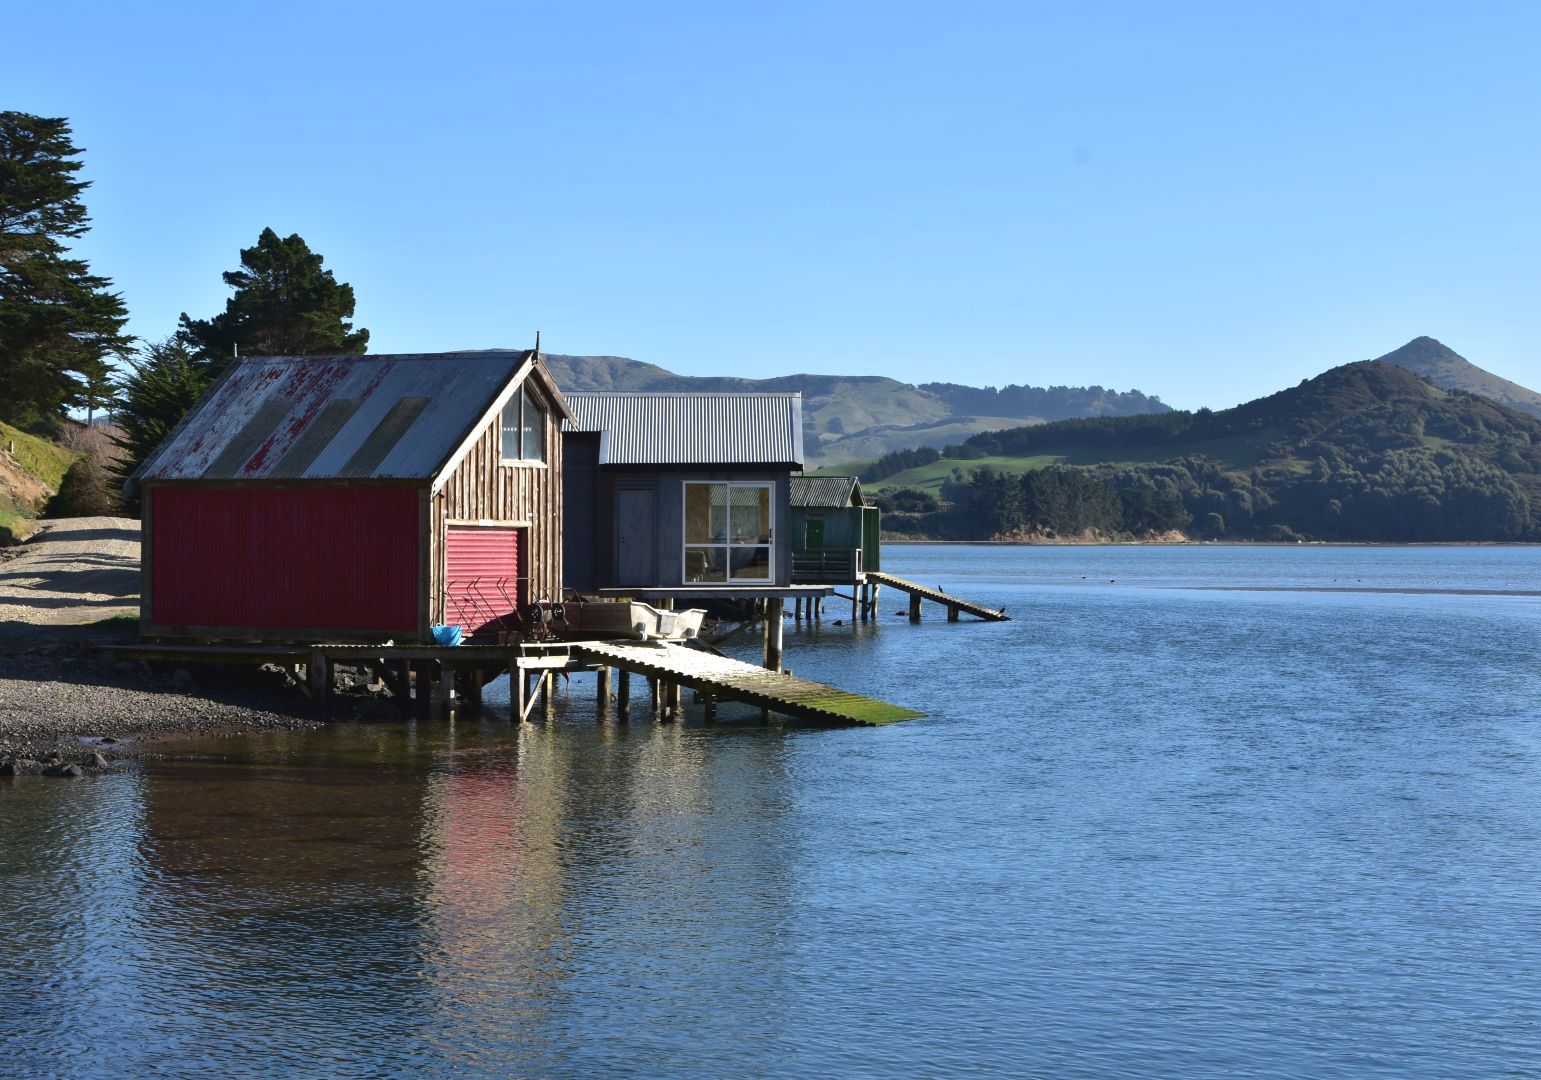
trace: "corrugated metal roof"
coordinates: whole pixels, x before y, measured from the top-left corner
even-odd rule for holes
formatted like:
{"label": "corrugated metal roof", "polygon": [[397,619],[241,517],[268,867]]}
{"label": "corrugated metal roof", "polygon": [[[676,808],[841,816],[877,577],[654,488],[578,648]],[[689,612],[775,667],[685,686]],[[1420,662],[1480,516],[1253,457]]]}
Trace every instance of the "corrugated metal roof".
{"label": "corrugated metal roof", "polygon": [[568,430],[600,431],[600,463],[607,465],[739,465],[745,464],[802,466],[801,393],[570,393],[565,396],[575,418]]}
{"label": "corrugated metal roof", "polygon": [[466,353],[244,358],[228,372],[203,404],[172,434],[140,473],[138,479],[431,479],[485,415],[531,354],[527,351],[497,350]]}
{"label": "corrugated metal roof", "polygon": [[790,501],[792,507],[836,508],[862,505],[857,478],[845,476],[791,476],[790,481]]}

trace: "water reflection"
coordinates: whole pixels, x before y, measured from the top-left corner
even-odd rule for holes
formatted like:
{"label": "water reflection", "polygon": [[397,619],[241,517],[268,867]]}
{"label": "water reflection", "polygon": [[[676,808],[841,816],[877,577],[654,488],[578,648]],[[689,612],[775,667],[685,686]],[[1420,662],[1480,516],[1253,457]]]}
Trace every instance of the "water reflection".
{"label": "water reflection", "polygon": [[[520,727],[502,719],[286,734],[219,744],[201,760],[151,762],[76,785],[34,783],[8,806],[4,910],[12,917],[13,939],[35,970],[5,991],[0,1048],[12,1050],[60,1022],[88,1037],[53,1050],[79,1068],[168,1069],[208,1053],[261,1064],[261,1070],[483,1068],[540,1073],[633,1060],[637,1044],[604,1039],[606,1018],[625,1013],[664,1059],[693,1059],[687,1022],[692,1008],[709,1012],[784,984],[776,907],[790,902],[795,835],[788,835],[782,733],[594,722],[588,697],[560,704],[552,724]],[[125,1047],[101,1041],[125,1024],[137,1034]],[[47,847],[73,853],[63,860],[25,857]],[[95,942],[81,950],[82,918]]]}

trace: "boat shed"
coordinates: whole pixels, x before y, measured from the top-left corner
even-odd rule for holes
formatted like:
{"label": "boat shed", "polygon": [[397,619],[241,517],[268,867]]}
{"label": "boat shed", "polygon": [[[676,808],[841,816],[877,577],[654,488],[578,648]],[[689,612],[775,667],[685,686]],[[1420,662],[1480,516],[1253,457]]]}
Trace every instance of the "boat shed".
{"label": "boat shed", "polygon": [[141,632],[148,637],[304,642],[429,642],[433,624],[448,623],[473,629],[535,600],[562,595],[562,423],[573,416],[535,349],[440,354],[254,357],[236,361],[129,481],[143,489]]}
{"label": "boat shed", "polygon": [[566,583],[583,593],[605,588],[753,590],[791,586],[791,549],[783,537],[790,514],[790,479],[804,459],[800,393],[571,393],[567,398],[574,416],[564,433]]}
{"label": "boat shed", "polygon": [[790,478],[790,533],[794,583],[858,583],[865,572],[880,570],[880,509],[866,506],[857,477],[796,475]]}

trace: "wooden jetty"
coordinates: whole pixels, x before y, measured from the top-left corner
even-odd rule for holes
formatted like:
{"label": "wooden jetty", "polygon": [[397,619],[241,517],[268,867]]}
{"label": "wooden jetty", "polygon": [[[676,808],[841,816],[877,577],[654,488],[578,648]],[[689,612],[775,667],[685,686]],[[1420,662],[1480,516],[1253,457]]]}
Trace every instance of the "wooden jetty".
{"label": "wooden jetty", "polygon": [[819,722],[874,726],[920,717],[919,712],[734,659],[667,643],[604,643],[584,643],[574,648],[587,659],[640,673],[671,686],[686,685],[707,697],[709,711],[717,700],[737,701],[794,718]]}
{"label": "wooden jetty", "polygon": [[998,610],[934,589],[879,571],[867,571],[865,577],[870,582],[889,586],[909,594],[909,620],[918,623],[921,619],[921,600],[927,600],[946,606],[949,622],[957,622],[960,613],[966,613],[986,621],[1010,621],[1002,609]]}
{"label": "wooden jetty", "polygon": [[[660,719],[680,716],[682,686],[695,689],[711,721],[718,701],[736,701],[788,717],[818,723],[875,726],[923,716],[918,712],[791,675],[774,666],[761,666],[673,643],[619,641],[611,642],[556,642],[503,645],[420,646],[318,645],[226,645],[147,642],[101,646],[117,659],[198,663],[274,664],[289,672],[307,695],[320,704],[329,697],[337,664],[371,671],[395,696],[404,714],[428,719],[436,705],[444,711],[480,706],[482,685],[506,671],[511,677],[511,707],[520,721],[528,720],[538,704],[550,709],[557,675],[591,671],[598,676],[599,715],[604,716],[611,706],[612,669],[619,669],[617,715],[626,715],[632,673],[650,680],[653,715]],[[779,611],[773,627],[780,630]]]}

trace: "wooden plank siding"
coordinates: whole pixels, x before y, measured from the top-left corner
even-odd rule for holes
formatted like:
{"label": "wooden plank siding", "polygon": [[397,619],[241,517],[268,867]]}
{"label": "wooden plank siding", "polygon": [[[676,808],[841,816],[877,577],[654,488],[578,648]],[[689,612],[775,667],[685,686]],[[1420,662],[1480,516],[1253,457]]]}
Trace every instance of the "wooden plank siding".
{"label": "wooden plank siding", "polygon": [[430,502],[430,608],[434,623],[444,620],[445,535],[448,522],[476,522],[519,525],[526,529],[519,557],[528,581],[524,582],[524,600],[560,599],[562,587],[562,442],[559,414],[548,408],[545,413],[546,462],[506,464],[501,461],[501,419],[496,416],[477,438],[465,456]]}

